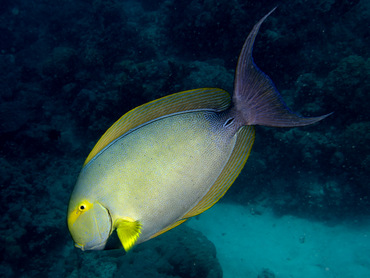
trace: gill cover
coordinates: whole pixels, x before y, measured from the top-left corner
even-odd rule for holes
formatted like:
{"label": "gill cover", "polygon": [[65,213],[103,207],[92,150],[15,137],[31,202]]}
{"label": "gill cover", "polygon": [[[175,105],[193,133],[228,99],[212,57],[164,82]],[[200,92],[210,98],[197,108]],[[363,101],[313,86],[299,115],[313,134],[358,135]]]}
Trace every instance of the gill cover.
{"label": "gill cover", "polygon": [[75,246],[83,250],[100,250],[104,249],[112,228],[111,218],[107,209],[97,202],[91,203],[85,200],[80,202],[77,206],[72,207],[68,215],[68,227],[75,244]]}

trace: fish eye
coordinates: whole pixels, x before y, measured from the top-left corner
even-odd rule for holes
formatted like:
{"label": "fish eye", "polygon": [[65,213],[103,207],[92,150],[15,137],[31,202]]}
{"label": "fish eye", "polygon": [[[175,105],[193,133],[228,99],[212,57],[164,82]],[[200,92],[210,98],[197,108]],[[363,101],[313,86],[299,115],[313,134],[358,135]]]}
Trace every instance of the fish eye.
{"label": "fish eye", "polygon": [[76,212],[78,214],[80,214],[89,210],[93,207],[93,204],[86,200],[81,200],[77,207]]}

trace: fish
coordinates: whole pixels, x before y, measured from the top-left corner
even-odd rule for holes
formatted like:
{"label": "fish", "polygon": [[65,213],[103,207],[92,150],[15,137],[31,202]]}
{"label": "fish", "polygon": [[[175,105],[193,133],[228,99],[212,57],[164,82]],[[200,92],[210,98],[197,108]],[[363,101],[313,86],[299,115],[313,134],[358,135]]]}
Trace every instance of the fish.
{"label": "fish", "polygon": [[106,131],[86,158],[70,198],[67,214],[67,225],[76,247],[82,250],[102,250],[106,248],[108,240],[114,236],[119,239],[120,246],[127,252],[136,245],[149,240],[170,230],[210,208],[219,201],[236,179],[246,163],[255,139],[255,125],[278,127],[293,127],[309,125],[325,119],[329,114],[313,117],[303,117],[291,111],[284,102],[271,79],[258,68],[253,61],[252,52],[254,42],[261,25],[275,9],[273,9],[260,20],[253,28],[245,41],[238,59],[235,76],[233,96],[220,88],[201,88],[180,92],[157,99],[135,108],[123,115]]}

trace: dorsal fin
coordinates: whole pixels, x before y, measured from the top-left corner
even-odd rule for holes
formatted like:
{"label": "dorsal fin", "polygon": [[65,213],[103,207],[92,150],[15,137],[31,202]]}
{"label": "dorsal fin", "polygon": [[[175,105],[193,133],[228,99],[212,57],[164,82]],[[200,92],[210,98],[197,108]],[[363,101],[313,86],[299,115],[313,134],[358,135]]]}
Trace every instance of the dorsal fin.
{"label": "dorsal fin", "polygon": [[220,200],[220,199],[227,191],[233,183],[241,171],[245,164],[249,156],[252,147],[254,142],[255,135],[254,126],[244,126],[237,132],[237,140],[233,151],[227,163],[219,176],[214,184],[203,198],[199,201],[197,205],[184,215],[183,218],[187,218],[195,216],[203,212],[211,207]]}
{"label": "dorsal fin", "polygon": [[230,106],[230,95],[224,90],[216,88],[201,88],[177,93],[157,99],[137,107],[126,113],[107,130],[94,147],[88,156],[84,163],[84,167],[94,157],[108,145],[113,141],[121,136],[130,130],[150,121],[160,117],[176,113],[191,110],[200,110],[204,109],[218,111],[222,111],[226,109]]}

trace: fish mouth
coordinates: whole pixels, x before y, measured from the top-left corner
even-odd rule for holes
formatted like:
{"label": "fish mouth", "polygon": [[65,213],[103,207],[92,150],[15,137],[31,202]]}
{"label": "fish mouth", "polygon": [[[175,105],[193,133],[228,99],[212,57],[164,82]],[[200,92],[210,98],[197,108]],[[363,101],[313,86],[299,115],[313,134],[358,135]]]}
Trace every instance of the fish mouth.
{"label": "fish mouth", "polygon": [[106,241],[98,245],[91,246],[79,244],[80,243],[75,243],[75,247],[76,247],[82,250],[82,251],[97,250],[104,250],[106,243]]}
{"label": "fish mouth", "polygon": [[77,243],[73,244],[76,245],[74,246],[82,250],[83,251],[85,251],[84,245]]}
{"label": "fish mouth", "polygon": [[106,211],[108,215],[109,223],[109,231],[106,232],[106,234],[102,233],[101,228],[97,223],[99,222],[97,220],[94,216],[94,221],[96,224],[96,228],[98,236],[98,238],[94,238],[92,241],[85,243],[87,244],[82,244],[75,242],[75,246],[83,251],[98,250],[104,250],[109,238],[112,233],[113,229],[112,222],[112,217],[109,210],[99,203]]}

